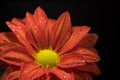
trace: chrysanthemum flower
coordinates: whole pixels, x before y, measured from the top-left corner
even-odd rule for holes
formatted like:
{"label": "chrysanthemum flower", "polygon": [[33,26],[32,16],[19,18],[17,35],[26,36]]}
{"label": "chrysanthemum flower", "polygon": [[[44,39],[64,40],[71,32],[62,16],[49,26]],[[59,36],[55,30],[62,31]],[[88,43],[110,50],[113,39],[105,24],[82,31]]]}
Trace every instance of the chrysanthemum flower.
{"label": "chrysanthemum flower", "polygon": [[93,48],[98,38],[97,34],[93,33],[88,33],[90,29],[90,27],[86,26],[75,26],[71,27],[71,25],[70,16],[68,12],[63,13],[57,20],[52,19],[48,18],[43,10],[39,7],[35,10],[34,14],[32,14],[28,12],[26,14],[26,18],[22,19],[13,18],[11,22],[6,22],[12,32],[6,32],[0,33],[0,60],[8,64],[8,66],[2,77],[2,80],[16,80],[14,79],[23,80],[92,80],[91,76],[100,74],[100,71],[95,62],[98,62],[100,59],[98,55],[96,50]]}

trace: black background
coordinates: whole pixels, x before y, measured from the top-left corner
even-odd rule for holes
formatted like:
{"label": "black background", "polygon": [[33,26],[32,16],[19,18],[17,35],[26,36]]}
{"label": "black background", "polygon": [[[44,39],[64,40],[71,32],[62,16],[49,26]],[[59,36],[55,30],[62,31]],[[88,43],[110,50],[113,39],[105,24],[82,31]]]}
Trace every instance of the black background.
{"label": "black background", "polygon": [[[101,1],[81,1],[77,0],[69,1],[56,1],[50,0],[46,1],[28,0],[22,0],[16,1],[18,0],[12,1],[7,1],[3,0],[5,1],[0,1],[0,32],[10,31],[6,24],[5,23],[6,21],[10,21],[13,17],[21,18],[25,17],[26,10],[27,11],[33,13],[36,7],[41,6],[48,16],[48,17],[57,19],[61,13],[66,12],[64,11],[69,11],[71,16],[72,25],[87,25],[91,27],[92,28],[90,32],[94,32],[98,34],[99,35],[99,39],[95,47],[98,51],[101,58],[101,60],[98,64],[101,70],[102,74],[93,78],[96,80],[115,80],[115,77],[112,75],[117,74],[114,72],[116,67],[115,62],[115,57],[117,53],[115,53],[115,40],[116,42],[118,37],[118,33],[116,36],[117,29],[116,28],[118,27],[113,26],[112,15],[113,15],[112,10],[112,1],[105,2]],[[2,69],[0,72],[1,73],[2,73]]]}

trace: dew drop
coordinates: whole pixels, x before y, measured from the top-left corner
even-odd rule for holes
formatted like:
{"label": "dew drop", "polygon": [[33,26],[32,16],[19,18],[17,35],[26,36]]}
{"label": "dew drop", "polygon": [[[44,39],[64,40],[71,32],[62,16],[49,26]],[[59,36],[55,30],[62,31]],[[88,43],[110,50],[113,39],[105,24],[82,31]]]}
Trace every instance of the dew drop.
{"label": "dew drop", "polygon": [[70,74],[65,74],[67,75],[63,76],[65,80],[70,80],[71,78]]}

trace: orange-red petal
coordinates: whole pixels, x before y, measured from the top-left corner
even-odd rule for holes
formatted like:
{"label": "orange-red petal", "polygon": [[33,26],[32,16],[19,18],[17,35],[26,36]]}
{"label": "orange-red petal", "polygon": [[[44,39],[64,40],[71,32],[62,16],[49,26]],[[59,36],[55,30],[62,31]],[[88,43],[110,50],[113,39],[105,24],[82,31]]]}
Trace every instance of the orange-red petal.
{"label": "orange-red petal", "polygon": [[[43,49],[47,48],[48,46],[48,35],[47,26],[48,20],[47,16],[43,10],[39,7],[35,10],[33,17],[36,25],[37,26],[33,28],[37,28],[35,29],[36,31],[36,35],[38,40],[39,40],[40,43],[39,44],[42,48]],[[38,30],[36,30],[36,29],[37,29]]]}
{"label": "orange-red petal", "polygon": [[96,43],[98,39],[98,35],[94,33],[90,34],[88,34],[80,41],[76,47],[86,47],[87,48],[94,47],[94,46]]}
{"label": "orange-red petal", "polygon": [[101,60],[100,59],[99,55],[87,49],[83,48],[79,48],[74,52],[77,53],[78,53],[82,55],[86,61],[87,62],[91,62],[89,63],[93,62],[97,62]]}
{"label": "orange-red petal", "polygon": [[47,37],[48,41],[48,47],[49,49],[51,40],[50,39],[52,35],[51,36],[52,30],[53,28],[56,21],[57,20],[52,19],[48,19],[47,25],[48,33],[48,39]]}
{"label": "orange-red petal", "polygon": [[29,55],[30,53],[31,57],[34,52],[33,48],[32,47],[28,41],[25,36],[25,30],[21,27],[23,26],[18,26],[10,22],[6,22],[9,27],[13,32],[21,43],[30,51]]}
{"label": "orange-red petal", "polygon": [[[18,71],[13,68],[11,66],[8,66],[4,72],[1,78],[0,78],[0,80],[8,80],[8,76],[9,76],[9,74],[11,74],[12,72],[14,72],[14,71]],[[12,79],[13,77],[11,77]],[[14,77],[16,77],[14,76]],[[11,75],[12,76],[12,75]],[[11,79],[10,80],[11,80]]]}
{"label": "orange-red petal", "polygon": [[52,19],[48,19],[47,26],[49,34],[50,35],[51,35],[53,27],[54,23],[55,25],[56,20]]}
{"label": "orange-red petal", "polygon": [[31,42],[31,46],[32,45],[36,48],[38,49],[38,46],[35,39],[34,40],[33,33],[32,35],[30,28],[29,30],[28,25],[27,27],[25,23],[26,23],[25,18],[24,21],[16,18],[13,18],[12,21],[12,23],[16,24],[18,26],[22,26],[22,27],[25,31],[25,35],[27,39],[29,42],[30,44]]}
{"label": "orange-red petal", "polygon": [[4,32],[0,33],[0,43],[7,42],[18,42],[18,40],[14,34],[13,32]]}
{"label": "orange-red petal", "polygon": [[14,80],[19,78],[20,74],[20,70],[12,72],[9,74],[8,75],[6,80]]}
{"label": "orange-red petal", "polygon": [[[54,25],[51,33],[51,37],[50,40],[51,41],[50,44],[53,49],[55,47],[55,45],[61,33],[61,32],[63,30],[62,34],[65,34],[67,29],[69,29],[68,27],[70,27],[71,24],[70,24],[70,22],[68,21],[68,18],[69,18],[69,13],[67,12],[64,13],[58,19],[55,23]],[[65,29],[65,24],[66,22],[69,22],[69,23],[66,24],[67,27],[66,27],[66,29]],[[67,21],[64,20],[67,20]],[[65,30],[65,31],[64,31]]]}
{"label": "orange-red petal", "polygon": [[56,75],[60,80],[74,80],[72,75],[71,74],[64,71],[58,68],[54,68],[50,70],[51,72],[52,73]]}
{"label": "orange-red petal", "polygon": [[97,65],[94,63],[88,63],[84,66],[74,67],[76,69],[82,71],[87,71],[85,72],[92,73],[94,75],[99,75],[101,72]]}
{"label": "orange-red petal", "polygon": [[79,54],[73,53],[68,54],[70,53],[63,55],[59,58],[62,58],[60,60],[60,64],[57,65],[60,67],[67,68],[71,67],[80,66],[86,65],[84,64],[86,63],[84,58],[82,58],[84,57]]}
{"label": "orange-red petal", "polygon": [[87,33],[90,29],[90,27],[84,26],[82,27],[73,27],[73,32],[69,39],[63,46],[60,51],[60,54],[62,54],[70,50],[76,46],[79,42]]}
{"label": "orange-red petal", "polygon": [[29,57],[29,56],[23,53],[12,51],[8,51],[10,52],[6,52],[6,53],[1,55],[0,58],[2,60],[9,64],[14,64],[12,65],[20,66],[24,63],[26,62],[33,61],[33,59]]}
{"label": "orange-red petal", "polygon": [[41,28],[43,30],[46,28],[47,22],[48,19],[46,14],[43,9],[42,9],[39,7],[37,7],[34,13],[34,18],[37,25],[37,27],[38,25],[40,29]]}
{"label": "orange-red petal", "polygon": [[21,69],[20,78],[18,79],[23,80],[34,80],[41,77],[42,76],[46,73],[46,72],[45,68],[41,68],[36,64],[32,62],[27,62],[29,63],[25,63],[22,67]]}
{"label": "orange-red petal", "polygon": [[62,27],[57,40],[55,45],[55,49],[56,51],[60,49],[65,43],[69,38],[72,32],[71,23],[70,16],[68,12],[67,12],[63,14],[66,14],[64,21],[62,25]]}
{"label": "orange-red petal", "polygon": [[[31,30],[35,39],[36,40],[38,45],[39,45],[39,48],[43,47],[41,48],[45,47],[46,43],[45,41],[47,40],[45,38],[46,36],[44,31],[46,30],[41,30],[43,29],[39,28],[40,26],[36,24],[32,14],[31,14],[27,12],[26,15],[26,23],[27,25]],[[41,32],[42,32],[42,33],[41,34]],[[43,40],[42,41],[42,39],[43,39]]]}

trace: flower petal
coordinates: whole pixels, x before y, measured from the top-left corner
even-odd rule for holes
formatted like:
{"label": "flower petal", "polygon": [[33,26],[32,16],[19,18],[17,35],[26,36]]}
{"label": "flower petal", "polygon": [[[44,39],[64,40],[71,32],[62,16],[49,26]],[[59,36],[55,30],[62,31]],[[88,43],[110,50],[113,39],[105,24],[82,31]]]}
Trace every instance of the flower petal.
{"label": "flower petal", "polygon": [[57,68],[53,68],[52,70],[51,68],[51,73],[55,74],[60,80],[74,80],[70,74],[62,70]]}
{"label": "flower petal", "polygon": [[18,79],[20,75],[20,70],[12,72],[8,75],[6,80],[11,80]]}
{"label": "flower petal", "polygon": [[63,14],[66,14],[64,21],[62,25],[61,31],[60,32],[56,43],[55,48],[56,51],[60,49],[65,43],[69,38],[72,32],[71,23],[70,16],[68,12],[67,12]]}
{"label": "flower petal", "polygon": [[84,66],[75,67],[75,69],[82,71],[86,71],[95,75],[99,75],[101,73],[99,68],[98,67],[95,63],[88,63]]}
{"label": "flower petal", "polygon": [[80,48],[76,50],[75,53],[79,53],[79,54],[83,55],[84,59],[85,57],[86,62],[91,62],[89,63],[93,62],[97,62],[100,61],[100,57],[98,56],[99,55],[87,49],[83,48]]}
{"label": "flower petal", "polygon": [[[42,46],[42,49],[44,49],[48,47],[48,31],[47,31],[47,23],[48,23],[48,19],[47,16],[45,13],[39,6],[35,11],[33,17],[34,17],[35,23],[36,24],[37,28],[35,27],[34,28],[36,28],[36,29],[33,30],[36,30],[36,33],[37,33],[36,35],[37,35],[37,39],[39,40],[40,44],[39,45]],[[36,29],[37,29],[37,30]]]}
{"label": "flower petal", "polygon": [[[68,12],[63,13],[58,19],[55,23],[53,27],[52,32],[51,32],[51,38],[50,39],[51,42],[50,42],[50,45],[54,49],[56,42],[57,42],[59,36],[60,36],[60,32],[61,34],[66,34],[67,32],[66,32],[68,30],[71,24],[70,25],[69,18],[71,18],[69,17],[69,13]],[[65,23],[67,23],[65,28]],[[61,33],[61,31],[64,31]],[[66,22],[65,20],[67,20]],[[68,22],[68,23],[67,22]],[[66,29],[65,29],[66,28]],[[63,30],[62,29],[63,29]],[[63,36],[62,37],[63,37]],[[62,44],[63,44],[63,43]]]}
{"label": "flower petal", "polygon": [[38,28],[42,28],[43,31],[45,27],[46,29],[47,20],[48,20],[47,16],[44,11],[44,10],[39,7],[35,10],[34,14],[34,18],[36,22],[36,24],[40,27]]}
{"label": "flower petal", "polygon": [[81,26],[83,27],[73,27],[73,32],[71,36],[68,41],[64,44],[60,51],[60,54],[64,53],[70,50],[78,44],[81,39],[85,36],[90,29],[90,28],[86,26]]}
{"label": "flower petal", "polygon": [[[36,24],[34,19],[33,16],[32,14],[31,16],[31,14],[27,12],[26,15],[26,22],[28,27],[30,27],[30,29],[31,29],[34,36],[36,40],[38,45],[39,45],[39,48],[43,47],[41,48],[45,47],[46,44],[47,46],[46,41],[45,37],[46,39],[45,30],[42,30],[39,25]],[[43,26],[42,25],[42,27],[43,27]]]}
{"label": "flower petal", "polygon": [[22,66],[21,71],[20,80],[34,80],[44,75],[46,71],[45,72],[45,68],[41,68],[36,64],[32,62],[27,62],[29,63],[26,63]]}
{"label": "flower petal", "polygon": [[18,52],[11,51],[7,52],[4,54],[0,56],[0,59],[8,63],[8,64],[12,64],[15,65],[20,66],[25,62],[33,61],[33,59],[28,56],[24,54],[19,52]]}
{"label": "flower petal", "polygon": [[79,42],[78,46],[75,47],[84,47],[89,48],[90,47],[94,47],[94,46],[96,43],[98,39],[98,35],[94,33],[90,34],[88,34]]}
{"label": "flower petal", "polygon": [[77,66],[81,66],[85,65],[85,58],[84,60],[83,56],[80,55],[75,53],[70,53],[72,54],[66,54],[61,56],[60,63],[58,66],[65,68],[73,67]]}
{"label": "flower petal", "polygon": [[6,22],[9,27],[14,33],[20,42],[30,51],[32,51],[28,54],[32,55],[30,54],[35,52],[34,51],[32,47],[28,41],[27,40],[25,36],[25,32],[24,28],[21,27],[23,26],[18,26],[10,22]]}
{"label": "flower petal", "polygon": [[47,26],[50,36],[51,35],[53,27],[54,23],[55,25],[56,20],[52,19],[48,19]]}
{"label": "flower petal", "polygon": [[0,43],[0,54],[1,56],[4,52],[5,54],[5,50],[6,51],[13,48],[17,47],[17,43],[9,42],[2,42],[4,43]]}
{"label": "flower petal", "polygon": [[18,40],[15,35],[11,32],[2,32],[4,33],[0,33],[0,43],[7,42],[18,42]]}
{"label": "flower petal", "polygon": [[25,22],[27,22],[16,18],[13,18],[12,21],[12,23],[16,24],[18,26],[22,26],[22,29],[23,27],[25,31],[25,35],[27,39],[29,42],[30,43],[36,48],[38,49],[38,46],[34,38],[33,37],[33,36],[30,29],[29,30],[28,26],[26,26]]}
{"label": "flower petal", "polygon": [[6,80],[8,74],[14,70],[10,67],[7,67],[6,69],[0,78],[0,80]]}
{"label": "flower petal", "polygon": [[84,72],[80,72],[76,71],[75,76],[75,80],[93,80],[92,77],[88,74]]}
{"label": "flower petal", "polygon": [[51,40],[50,39],[52,35],[51,36],[52,30],[56,21],[52,19],[48,19],[47,25],[48,33],[48,48],[50,48],[50,44]]}

